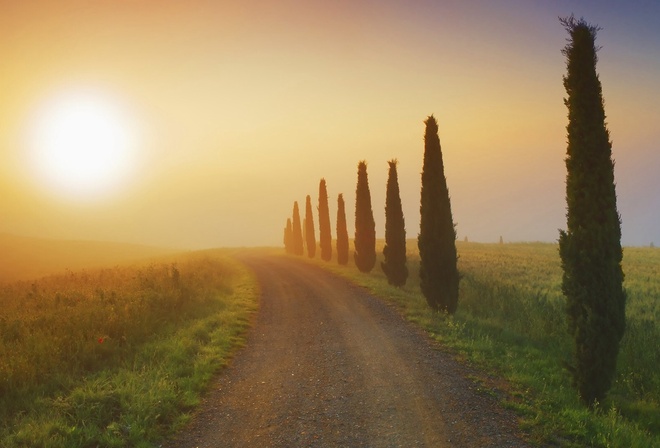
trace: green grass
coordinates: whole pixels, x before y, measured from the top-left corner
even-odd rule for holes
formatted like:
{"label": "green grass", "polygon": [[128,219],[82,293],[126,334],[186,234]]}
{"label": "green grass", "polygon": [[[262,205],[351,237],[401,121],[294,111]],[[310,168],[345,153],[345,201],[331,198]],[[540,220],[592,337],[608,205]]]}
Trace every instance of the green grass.
{"label": "green grass", "polygon": [[0,292],[0,380],[3,388],[0,404],[0,446],[15,447],[141,447],[149,447],[184,424],[215,372],[226,364],[233,351],[243,343],[243,337],[257,303],[258,291],[252,274],[221,250],[181,256],[158,264],[83,272],[46,278],[34,282],[5,285]]}
{"label": "green grass", "polygon": [[521,426],[535,443],[561,446],[640,447],[660,446],[660,349],[660,274],[660,249],[625,248],[624,255],[625,286],[628,294],[626,333],[622,342],[616,379],[608,399],[593,413],[581,406],[562,363],[571,357],[572,342],[567,332],[558,248],[553,244],[486,244],[457,242],[461,279],[459,308],[455,316],[449,317],[431,312],[420,291],[418,279],[419,263],[415,240],[408,243],[409,282],[404,288],[395,288],[388,285],[378,262],[371,274],[361,274],[351,262],[347,268],[317,260],[313,261],[347,278],[397,306],[406,317],[422,327],[459,359],[506,379],[508,392],[503,399],[503,405],[516,411],[520,416]]}

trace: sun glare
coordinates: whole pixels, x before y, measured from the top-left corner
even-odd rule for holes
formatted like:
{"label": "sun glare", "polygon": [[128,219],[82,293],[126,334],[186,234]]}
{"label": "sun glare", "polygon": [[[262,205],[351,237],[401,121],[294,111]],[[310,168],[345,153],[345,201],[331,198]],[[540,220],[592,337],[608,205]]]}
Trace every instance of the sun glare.
{"label": "sun glare", "polygon": [[49,99],[38,109],[29,132],[29,147],[31,163],[40,182],[62,194],[72,197],[83,198],[93,198],[113,192],[123,185],[135,165],[137,136],[128,113],[116,99],[104,92],[80,89],[82,90],[63,92]]}

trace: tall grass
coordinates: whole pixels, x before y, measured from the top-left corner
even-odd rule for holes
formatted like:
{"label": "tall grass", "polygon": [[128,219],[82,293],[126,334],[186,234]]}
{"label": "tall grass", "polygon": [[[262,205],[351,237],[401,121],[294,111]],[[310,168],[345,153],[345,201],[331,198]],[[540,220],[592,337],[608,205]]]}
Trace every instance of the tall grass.
{"label": "tall grass", "polygon": [[218,251],[179,256],[168,261],[133,267],[121,267],[69,273],[0,287],[0,446],[148,446],[183,423],[214,371],[223,364],[240,341],[256,303],[257,294],[254,279],[241,265]]}
{"label": "tall grass", "polygon": [[418,273],[419,261],[415,241],[408,241],[408,263],[411,274],[405,288],[391,288],[378,268],[368,274],[361,274],[352,266],[343,268],[331,263],[318,263],[365,286],[378,295],[396,303],[409,319],[421,325],[459,357],[506,377],[512,386],[506,404],[521,413],[522,424],[537,442],[565,446],[660,446],[660,389],[658,369],[660,365],[660,275],[660,250],[625,248],[624,255],[625,286],[628,294],[627,329],[620,351],[616,380],[607,402],[601,404],[599,412],[592,413],[582,408],[570,383],[570,376],[562,366],[571,356],[572,342],[568,334],[561,285],[561,271],[557,245],[551,244],[484,244],[457,242],[460,272],[462,276],[458,312],[452,317],[435,314],[429,310],[419,289]]}

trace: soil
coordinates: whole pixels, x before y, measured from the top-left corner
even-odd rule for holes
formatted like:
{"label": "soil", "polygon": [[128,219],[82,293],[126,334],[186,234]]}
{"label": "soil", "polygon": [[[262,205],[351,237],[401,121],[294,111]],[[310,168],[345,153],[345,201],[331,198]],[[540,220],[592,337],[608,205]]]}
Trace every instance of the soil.
{"label": "soil", "polygon": [[497,397],[473,380],[474,372],[444,351],[421,330],[404,320],[398,312],[360,288],[320,268],[293,258],[246,253],[241,259],[257,274],[261,289],[260,308],[245,346],[218,377],[190,425],[164,446],[188,448],[227,447],[527,447],[517,428],[517,417],[510,411],[503,409]]}

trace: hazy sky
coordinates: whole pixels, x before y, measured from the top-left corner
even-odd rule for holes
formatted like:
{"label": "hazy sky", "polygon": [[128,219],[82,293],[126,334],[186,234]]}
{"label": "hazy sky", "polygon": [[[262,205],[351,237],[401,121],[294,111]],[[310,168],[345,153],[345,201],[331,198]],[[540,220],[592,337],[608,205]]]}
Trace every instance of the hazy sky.
{"label": "hazy sky", "polygon": [[[419,230],[419,195],[425,118],[432,113],[437,118],[458,238],[482,241],[556,241],[559,228],[565,228],[565,165],[567,111],[563,103],[565,63],[561,50],[568,36],[556,18],[573,13],[603,27],[598,36],[600,74],[616,163],[615,174],[625,245],[660,244],[660,1],[611,1],[525,0],[441,1],[197,0],[0,1],[0,232],[57,238],[107,240],[193,248],[246,245],[281,245],[283,229],[295,199],[303,206],[308,193],[316,204],[320,177],[327,179],[331,215],[335,218],[337,193],[344,193],[351,236],[358,160],[367,160],[378,237],[384,237],[384,198],[388,159],[399,159],[399,178],[408,237],[415,238]],[[138,143],[135,156],[116,188],[104,195],[85,201],[46,185],[30,164],[26,144],[38,113],[51,98],[82,90],[94,91],[118,104]]]}

